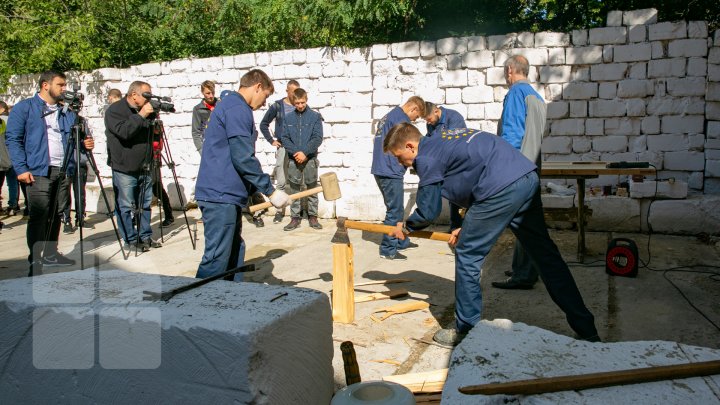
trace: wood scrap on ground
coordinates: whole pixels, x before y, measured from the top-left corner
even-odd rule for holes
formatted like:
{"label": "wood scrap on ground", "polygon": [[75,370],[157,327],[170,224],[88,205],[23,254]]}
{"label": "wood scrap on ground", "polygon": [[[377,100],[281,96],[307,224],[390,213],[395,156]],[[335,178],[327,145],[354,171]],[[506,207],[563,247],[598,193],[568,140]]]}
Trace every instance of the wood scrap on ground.
{"label": "wood scrap on ground", "polygon": [[387,280],[378,280],[354,284],[355,287],[371,285],[386,284],[402,283],[407,282],[411,282],[414,280],[410,279],[389,279]]}
{"label": "wood scrap on ground", "polygon": [[393,365],[400,366],[402,363],[396,360],[386,359],[374,359],[369,361],[379,363],[384,363]]}
{"label": "wood scrap on ground", "polygon": [[387,376],[383,377],[383,381],[395,382],[404,386],[414,393],[441,393],[448,374],[448,368],[426,372],[397,375]]}
{"label": "wood scrap on ground", "polygon": [[[373,312],[370,317],[373,321],[377,322],[381,322],[391,316],[397,314],[411,312],[419,310],[428,309],[429,307],[429,303],[422,301],[410,301],[412,302],[403,303],[387,307],[381,308]],[[377,317],[374,315],[381,312],[385,312],[385,314],[381,316]]]}
{"label": "wood scrap on ground", "polygon": [[355,303],[359,303],[379,300],[403,297],[408,295],[408,291],[403,288],[373,293],[366,295],[353,298]]}

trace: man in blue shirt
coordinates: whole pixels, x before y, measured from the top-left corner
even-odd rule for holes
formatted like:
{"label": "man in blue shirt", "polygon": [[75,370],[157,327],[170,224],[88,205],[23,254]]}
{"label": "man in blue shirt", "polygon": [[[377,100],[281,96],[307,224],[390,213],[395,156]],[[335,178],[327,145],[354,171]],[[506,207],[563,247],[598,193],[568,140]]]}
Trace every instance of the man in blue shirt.
{"label": "man in blue shirt", "polygon": [[[407,231],[425,228],[440,212],[441,196],[467,209],[462,228],[453,231],[449,243],[456,246],[455,266],[456,328],[442,329],[435,334],[434,341],[451,348],[481,319],[482,297],[480,278],[482,265],[488,253],[506,227],[510,227],[533,261],[537,264],[550,296],[565,314],[569,324],[581,339],[599,341],[593,315],[586,307],[568,267],[548,233],[544,221],[536,166],[505,141],[490,133],[467,129],[450,130],[440,137],[422,137],[419,131],[409,123],[401,123],[391,129],[384,141],[383,149],[393,155],[404,167],[414,166],[420,179],[417,195],[417,208],[406,220]],[[402,240],[405,230],[397,229],[392,235]]]}
{"label": "man in blue shirt", "polygon": [[[276,153],[276,161],[275,170],[276,188],[284,191],[286,183],[286,177],[289,161],[287,153],[281,141],[281,138],[284,125],[284,117],[296,109],[292,101],[292,95],[295,90],[301,86],[297,80],[289,80],[286,88],[287,96],[271,104],[260,123],[259,126],[264,138],[273,146],[277,148]],[[284,216],[284,211],[279,209],[274,216],[273,223],[281,223]],[[269,128],[271,121],[274,121],[274,138]]]}
{"label": "man in blue shirt", "polygon": [[[461,114],[457,111],[438,106],[430,102],[426,102],[425,113],[426,114],[424,118],[427,124],[427,137],[440,135],[448,130],[462,128],[467,128],[465,121]],[[450,202],[450,232],[462,226],[462,217],[459,211],[460,207]]]}
{"label": "man in blue shirt", "polygon": [[[29,276],[42,274],[42,267],[72,266],[76,262],[64,256],[57,251],[57,247],[61,221],[58,214],[58,190],[61,186],[66,175],[73,175],[76,169],[73,153],[75,144],[69,141],[73,125],[76,121],[76,113],[59,104],[66,89],[66,77],[62,72],[46,71],[40,75],[40,90],[34,97],[22,100],[12,110],[8,118],[6,133],[6,143],[18,181],[25,184],[27,188],[29,209],[30,216],[27,229],[27,242],[30,252],[28,259],[30,263]],[[83,145],[88,151],[94,148],[93,138],[86,138]],[[62,172],[64,163],[67,163],[66,172]]]}
{"label": "man in blue shirt", "polygon": [[[243,265],[245,252],[245,243],[242,237],[242,207],[248,205],[248,196],[257,191],[270,196],[270,202],[277,208],[282,208],[290,201],[286,193],[273,187],[269,175],[263,173],[260,163],[255,155],[255,126],[252,112],[263,106],[267,98],[274,90],[271,80],[262,70],[254,69],[242,76],[238,92],[231,92],[223,98],[214,110],[205,132],[201,161],[196,184],[196,197],[204,222],[205,250],[197,272],[196,278],[206,278]],[[237,281],[243,280],[240,272],[233,278]]]}
{"label": "man in blue shirt", "polygon": [[[297,87],[292,94],[292,99],[295,110],[284,116],[284,124],[281,139],[289,157],[287,176],[287,185],[291,194],[300,192],[303,183],[308,190],[317,187],[318,177],[318,166],[317,153],[323,139],[322,115],[307,107],[308,96],[305,90]],[[309,226],[315,229],[323,229],[317,218],[318,210],[318,195],[307,197],[307,210]],[[292,202],[291,209],[291,221],[284,228],[285,232],[299,228],[301,220],[301,199],[297,199]]]}
{"label": "man in blue shirt", "polygon": [[[529,64],[526,58],[520,55],[513,55],[504,62],[505,77],[510,88],[504,99],[501,120],[498,127],[499,135],[531,160],[540,166],[540,144],[545,124],[545,104],[541,97],[528,82]],[[504,282],[492,282],[491,285],[496,288],[507,289],[531,289],[538,280],[538,271],[517,239],[514,246],[512,272],[505,272],[511,276]],[[536,102],[543,113],[539,115],[532,113],[532,109],[527,108]],[[534,136],[537,140],[535,150],[530,150],[529,138]],[[528,130],[539,131],[539,134],[531,133],[526,136]]]}
{"label": "man in blue shirt", "polygon": [[[425,103],[423,99],[417,96],[413,96],[402,106],[395,107],[379,121],[373,142],[373,158],[371,172],[374,176],[383,197],[386,208],[386,215],[383,224],[401,227],[404,214],[404,183],[403,178],[407,167],[401,166],[393,156],[383,151],[383,143],[386,135],[391,128],[397,124],[404,122],[412,122],[425,115]],[[380,245],[380,257],[389,260],[405,260],[407,257],[397,251],[415,248],[417,244],[411,244],[408,237],[402,240],[388,235],[384,235]]]}

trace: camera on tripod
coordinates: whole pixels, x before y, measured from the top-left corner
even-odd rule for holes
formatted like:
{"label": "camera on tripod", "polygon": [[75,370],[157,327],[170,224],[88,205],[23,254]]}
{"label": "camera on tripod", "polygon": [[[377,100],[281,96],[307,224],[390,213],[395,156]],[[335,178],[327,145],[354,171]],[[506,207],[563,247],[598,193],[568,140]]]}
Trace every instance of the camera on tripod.
{"label": "camera on tripod", "polygon": [[154,110],[158,111],[174,113],[175,111],[174,104],[170,101],[173,101],[168,97],[162,97],[154,95],[148,92],[145,92],[141,95],[148,100]]}
{"label": "camera on tripod", "polygon": [[84,99],[84,94],[79,91],[79,86],[75,85],[73,87],[73,91],[67,91],[67,90],[62,93],[63,101],[64,105],[68,108],[72,109],[74,111],[79,111],[82,107]]}

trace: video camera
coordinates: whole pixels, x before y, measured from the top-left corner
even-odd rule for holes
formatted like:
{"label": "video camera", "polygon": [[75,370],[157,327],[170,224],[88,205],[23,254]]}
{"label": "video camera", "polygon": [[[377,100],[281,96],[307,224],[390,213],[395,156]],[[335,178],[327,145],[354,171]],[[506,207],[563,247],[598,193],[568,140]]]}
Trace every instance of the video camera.
{"label": "video camera", "polygon": [[68,108],[74,111],[79,111],[82,107],[84,99],[84,94],[79,91],[80,88],[77,84],[73,86],[73,91],[67,91],[67,90],[62,93],[64,108],[65,112]]}
{"label": "video camera", "polygon": [[145,92],[141,95],[148,100],[154,110],[158,111],[174,113],[175,111],[174,105],[171,101],[171,98],[167,97],[162,97],[154,95],[148,92]]}

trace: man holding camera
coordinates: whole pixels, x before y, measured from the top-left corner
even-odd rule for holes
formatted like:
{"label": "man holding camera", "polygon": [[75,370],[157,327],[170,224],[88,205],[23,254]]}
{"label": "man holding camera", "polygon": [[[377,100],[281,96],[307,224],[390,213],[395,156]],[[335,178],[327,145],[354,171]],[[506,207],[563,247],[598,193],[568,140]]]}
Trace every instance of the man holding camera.
{"label": "man holding camera", "polygon": [[[74,173],[73,143],[69,141],[73,125],[76,120],[76,113],[58,103],[64,99],[66,88],[66,77],[62,72],[46,71],[40,75],[40,90],[34,97],[20,101],[9,115],[6,133],[6,143],[19,182],[26,184],[28,195],[30,216],[27,229],[27,241],[30,252],[28,259],[30,263],[29,276],[42,274],[42,267],[72,266],[76,262],[64,256],[57,251],[60,223],[57,206],[58,191],[66,174]],[[91,150],[94,146],[93,138],[86,138],[83,143],[86,149]],[[62,173],[65,164],[66,173]]]}
{"label": "man holding camera", "polygon": [[[112,158],[110,164],[112,169],[113,185],[116,202],[115,211],[123,238],[128,245],[135,245],[145,251],[162,246],[151,239],[152,231],[150,224],[151,215],[152,183],[150,167],[152,157],[154,132],[153,121],[156,117],[156,113],[148,98],[144,97],[144,93],[151,93],[151,87],[147,82],[137,81],[130,84],[126,97],[110,105],[105,114],[105,123],[108,148]],[[135,217],[139,222],[139,234],[133,225],[132,216],[135,209]]]}

